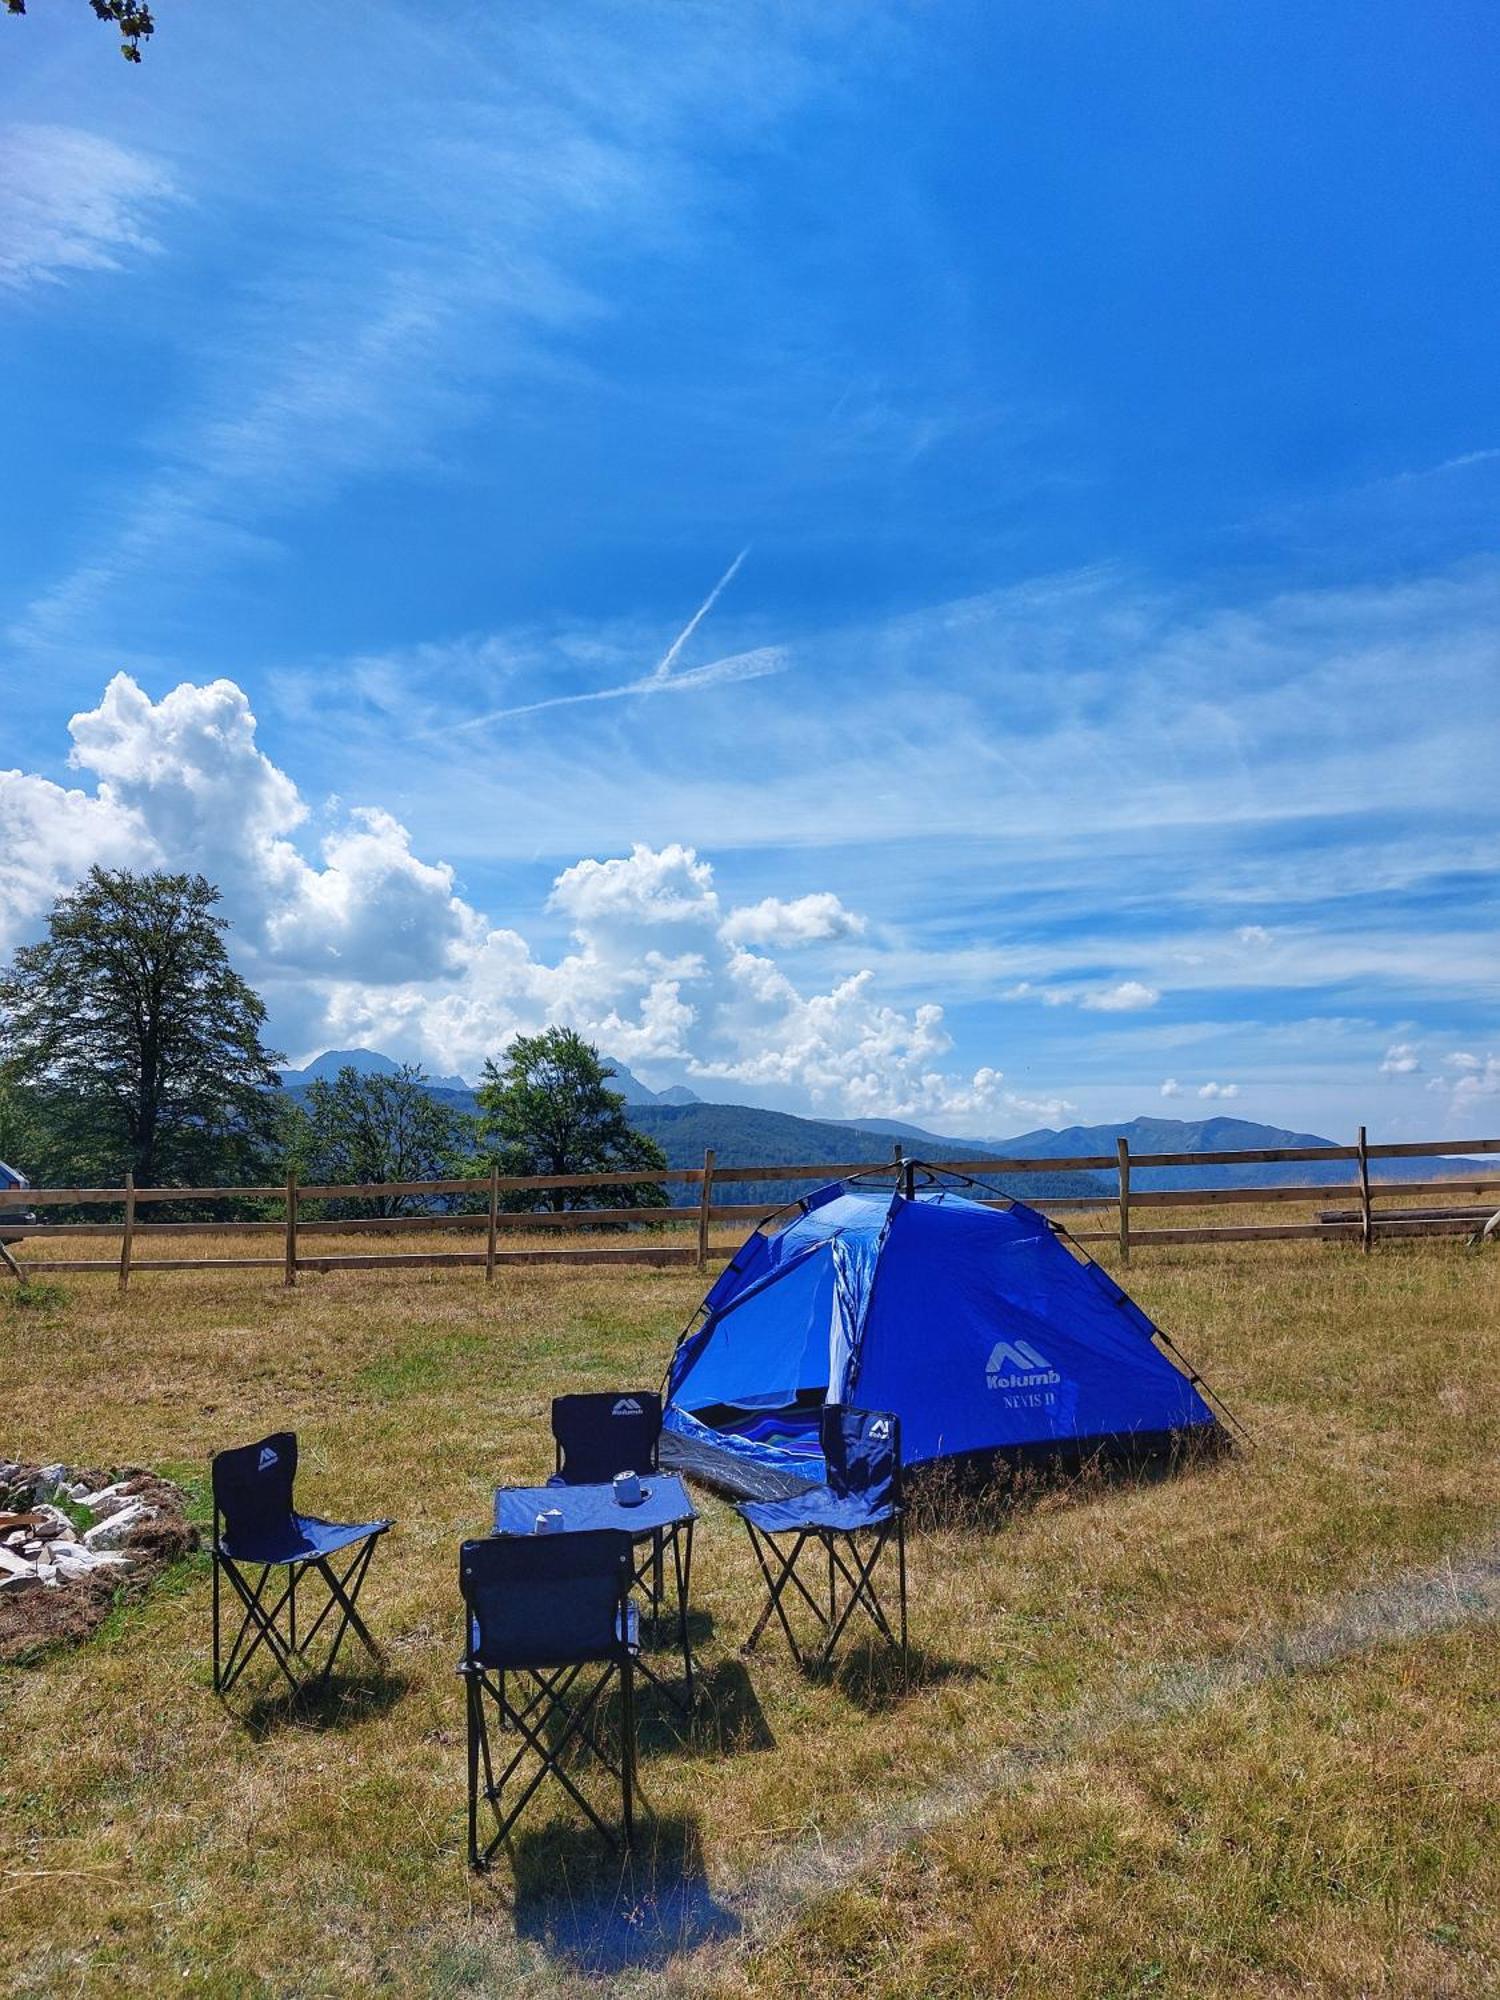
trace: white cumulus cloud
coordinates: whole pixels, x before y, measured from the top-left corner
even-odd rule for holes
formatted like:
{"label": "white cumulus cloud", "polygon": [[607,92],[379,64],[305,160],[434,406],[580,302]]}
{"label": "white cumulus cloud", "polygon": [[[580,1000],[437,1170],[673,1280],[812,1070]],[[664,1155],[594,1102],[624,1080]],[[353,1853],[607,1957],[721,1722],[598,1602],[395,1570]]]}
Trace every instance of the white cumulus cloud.
{"label": "white cumulus cloud", "polygon": [[1404,1075],[1416,1073],[1422,1067],[1416,1045],[1405,1043],[1397,1043],[1388,1048],[1379,1066],[1380,1073],[1388,1075]]}
{"label": "white cumulus cloud", "polygon": [[155,700],[124,673],[111,680],[97,706],[73,718],[71,763],[93,786],[72,790],[20,771],[0,774],[0,836],[18,862],[0,875],[0,951],[38,932],[51,900],[94,863],[200,870],[221,887],[238,961],[267,995],[274,1033],[296,1057],[330,1044],[367,1043],[418,1057],[435,1070],[473,1074],[517,1033],[556,1023],[572,1026],[629,1063],[668,1064],[710,1092],[714,1085],[754,1085],[833,1112],[947,1119],[980,1130],[990,1119],[1064,1112],[1066,1100],[1015,1096],[992,1064],[958,1073],[944,1062],[953,1047],[938,1003],[897,1006],[880,995],[872,966],[852,966],[821,990],[795,982],[772,955],[775,947],[857,940],[863,922],[828,890],[723,911],[711,862],[681,842],[577,861],[556,876],[547,902],[569,925],[568,947],[549,961],[516,930],[495,926],[459,893],[451,866],[414,853],[406,827],[379,804],[308,806],[294,781],[258,748],[256,721],[245,694],[231,679],[182,684]]}
{"label": "white cumulus cloud", "polygon": [[721,927],[720,935],[728,944],[791,947],[862,934],[866,926],[863,918],[846,908],[832,892],[816,892],[788,901],[769,896],[757,904],[732,909]]}
{"label": "white cumulus cloud", "polygon": [[1106,988],[1085,992],[1078,1003],[1086,1010],[1113,1012],[1138,1011],[1155,1006],[1161,997],[1158,990],[1140,981],[1131,979]]}
{"label": "white cumulus cloud", "polygon": [[1235,1083],[1222,1083],[1210,1080],[1198,1087],[1196,1094],[1200,1100],[1232,1100],[1240,1095],[1240,1086]]}

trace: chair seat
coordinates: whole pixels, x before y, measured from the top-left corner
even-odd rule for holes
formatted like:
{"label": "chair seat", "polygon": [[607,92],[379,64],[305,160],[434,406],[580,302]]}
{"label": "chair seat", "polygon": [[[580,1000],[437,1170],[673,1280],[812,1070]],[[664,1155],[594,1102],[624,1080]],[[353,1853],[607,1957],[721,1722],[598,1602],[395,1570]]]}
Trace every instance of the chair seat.
{"label": "chair seat", "polygon": [[369,1537],[384,1532],[394,1524],[388,1519],[352,1524],[337,1523],[295,1513],[288,1524],[280,1525],[274,1534],[254,1535],[232,1540],[226,1535],[222,1540],[222,1549],[233,1561],[265,1565],[287,1564],[326,1558]]}
{"label": "chair seat", "polygon": [[[581,1660],[576,1656],[557,1658],[528,1657],[525,1661],[493,1658],[484,1650],[478,1618],[470,1615],[470,1642],[472,1657],[480,1665],[494,1669],[523,1669],[534,1666],[547,1670],[568,1665],[584,1664],[597,1656],[588,1654]],[[640,1652],[639,1632],[640,1622],[638,1610],[633,1600],[626,1603],[624,1629],[622,1636],[620,1618],[616,1618],[615,1628],[617,1641],[623,1639],[624,1646],[632,1655]]]}
{"label": "chair seat", "polygon": [[749,1524],[767,1534],[787,1533],[802,1530],[826,1530],[848,1533],[867,1527],[877,1527],[894,1518],[895,1508],[889,1504],[872,1507],[858,1495],[839,1495],[827,1486],[815,1486],[787,1499],[741,1503],[737,1511]]}

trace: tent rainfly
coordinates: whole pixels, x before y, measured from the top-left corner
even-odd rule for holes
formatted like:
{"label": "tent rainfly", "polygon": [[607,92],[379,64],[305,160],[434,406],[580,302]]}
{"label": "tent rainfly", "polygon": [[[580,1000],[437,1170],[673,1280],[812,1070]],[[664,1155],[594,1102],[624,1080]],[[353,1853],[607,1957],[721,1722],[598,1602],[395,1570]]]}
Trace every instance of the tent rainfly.
{"label": "tent rainfly", "polygon": [[945,1185],[910,1162],[896,1187],[835,1182],[800,1201],[783,1227],[753,1232],[712,1287],[676,1349],[667,1377],[662,1459],[736,1494],[781,1493],[825,1476],[818,1445],[819,1413],[824,1403],[847,1403],[900,1415],[905,1463],[1114,1446],[1154,1447],[1184,1434],[1218,1429],[1195,1377],[1173,1363],[1153,1322],[1055,1223],[1017,1200],[996,1208]]}

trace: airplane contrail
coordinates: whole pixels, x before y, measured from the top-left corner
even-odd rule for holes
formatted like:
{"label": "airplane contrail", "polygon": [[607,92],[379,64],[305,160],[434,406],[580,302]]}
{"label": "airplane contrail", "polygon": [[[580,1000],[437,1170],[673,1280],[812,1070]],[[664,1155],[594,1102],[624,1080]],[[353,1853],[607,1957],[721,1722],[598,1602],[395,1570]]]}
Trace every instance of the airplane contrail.
{"label": "airplane contrail", "polygon": [[746,545],[735,557],[720,579],[659,661],[649,678],[653,682],[667,679],[681,650],[714,606],[720,596],[739,570],[749,552],[750,545]]}

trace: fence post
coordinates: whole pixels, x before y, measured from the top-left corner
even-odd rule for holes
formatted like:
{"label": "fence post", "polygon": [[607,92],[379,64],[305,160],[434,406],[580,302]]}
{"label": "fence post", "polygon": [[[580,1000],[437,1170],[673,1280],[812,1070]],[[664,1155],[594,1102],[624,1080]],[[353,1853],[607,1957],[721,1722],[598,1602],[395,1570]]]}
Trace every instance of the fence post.
{"label": "fence post", "polygon": [[118,1288],[123,1294],[128,1288],[133,1249],[136,1198],[133,1172],[127,1172],[125,1179],[124,1210],[118,1281]]}
{"label": "fence post", "polygon": [[1117,1151],[1119,1194],[1119,1246],[1122,1263],[1128,1264],[1130,1259],[1130,1170],[1128,1140],[1121,1134],[1117,1139]]}
{"label": "fence post", "polygon": [[1362,1239],[1362,1252],[1367,1255],[1371,1251],[1373,1234],[1366,1127],[1362,1125],[1358,1128],[1357,1147],[1357,1157],[1360,1192]]}
{"label": "fence post", "polygon": [[705,1269],[708,1258],[713,1175],[716,1161],[715,1149],[705,1148],[700,1198],[698,1226],[698,1265],[700,1270]]}
{"label": "fence post", "polygon": [[498,1221],[498,1162],[492,1161],[490,1175],[485,1277],[486,1282],[492,1284],[495,1275]]}
{"label": "fence post", "polygon": [[285,1196],[285,1251],[284,1286],[290,1288],[296,1286],[297,1258],[298,1184],[296,1171],[288,1171]]}

